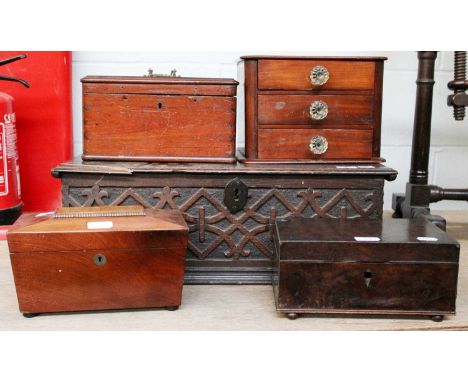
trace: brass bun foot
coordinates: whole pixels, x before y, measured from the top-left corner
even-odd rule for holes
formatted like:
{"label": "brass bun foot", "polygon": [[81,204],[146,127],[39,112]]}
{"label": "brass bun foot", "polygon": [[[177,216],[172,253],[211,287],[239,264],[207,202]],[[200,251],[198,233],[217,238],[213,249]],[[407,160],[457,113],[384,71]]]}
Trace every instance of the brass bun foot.
{"label": "brass bun foot", "polygon": [[436,316],[432,316],[431,319],[432,321],[437,322],[442,322],[444,317],[441,315],[434,315]]}
{"label": "brass bun foot", "polygon": [[299,315],[296,313],[288,313],[287,316],[288,319],[293,320],[297,319]]}

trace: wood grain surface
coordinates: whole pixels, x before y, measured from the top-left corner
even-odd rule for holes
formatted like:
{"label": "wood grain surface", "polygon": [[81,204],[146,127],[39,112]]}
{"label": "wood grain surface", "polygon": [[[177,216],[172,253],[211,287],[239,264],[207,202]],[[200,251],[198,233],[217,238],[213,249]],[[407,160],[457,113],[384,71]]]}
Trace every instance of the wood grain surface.
{"label": "wood grain surface", "polygon": [[[180,305],[184,274],[185,256],[188,238],[188,228],[179,211],[150,211],[144,216],[76,218],[65,218],[50,216],[40,217],[30,225],[23,225],[20,221],[14,229],[7,233],[12,266],[20,311],[24,313],[61,312],[88,310],[171,307]],[[127,207],[97,207],[99,213],[124,210]],[[89,223],[111,223],[110,227],[91,229]],[[69,213],[79,210],[75,208],[61,209]],[[25,215],[24,222],[30,223],[31,219]]]}
{"label": "wood grain surface", "polygon": [[158,159],[174,160],[178,157],[206,158],[222,158],[233,159],[235,155],[236,119],[236,99],[232,97],[143,95],[127,94],[123,95],[111,94],[93,94],[83,95],[83,157],[99,156],[104,159],[106,157],[140,160]]}
{"label": "wood grain surface", "polygon": [[[459,243],[434,225],[423,219],[391,219],[374,222],[363,219],[330,222],[320,219],[293,218],[276,222],[274,234],[277,260],[275,266],[274,286],[277,309],[289,313],[300,313],[387,314],[392,313],[430,316],[455,314],[459,260]],[[420,237],[429,237],[435,241],[421,241]],[[372,242],[368,237],[378,238]],[[362,242],[357,237],[365,237]]]}
{"label": "wood grain surface", "polygon": [[[325,89],[348,89],[361,90],[372,89],[374,86],[374,78],[375,62],[369,61],[340,61],[318,60],[264,60],[262,59],[258,61],[258,85],[259,89],[277,89],[300,90]],[[310,78],[311,71],[316,66],[325,66],[329,72],[329,80],[324,85],[318,86],[312,85]]]}
{"label": "wood grain surface", "polygon": [[83,93],[86,94],[90,93],[111,94],[137,94],[160,95],[176,95],[219,96],[236,96],[237,89],[237,85],[218,86],[199,84],[193,85],[189,84],[169,83],[164,83],[152,84],[152,86],[142,83],[128,83],[124,85],[116,83],[87,83],[83,85]]}
{"label": "wood grain surface", "polygon": [[12,272],[6,242],[0,242],[0,328],[4,330],[261,330],[431,330],[468,330],[468,213],[460,211],[438,212],[448,219],[448,233],[461,242],[461,249],[456,316],[447,316],[443,322],[437,323],[426,319],[392,316],[377,317],[318,315],[305,315],[294,321],[286,319],[283,315],[276,312],[271,285],[186,285],[183,290],[183,303],[177,312],[170,312],[163,310],[151,310],[83,313],[79,314],[42,315],[29,320],[19,314]]}
{"label": "wood grain surface", "polygon": [[309,163],[297,162],[293,164],[283,164],[279,163],[274,166],[260,163],[246,165],[240,162],[232,164],[190,163],[155,163],[133,162],[115,162],[83,161],[79,156],[71,160],[60,164],[51,171],[56,178],[72,176],[77,176],[72,184],[77,186],[87,178],[98,174],[105,175],[132,175],[158,173],[178,173],[183,177],[190,174],[205,174],[210,177],[222,174],[243,174],[256,175],[257,180],[263,175],[273,175],[277,177],[283,175],[345,175],[357,178],[361,176],[370,177],[378,175],[388,180],[394,180],[397,175],[397,171],[380,163],[365,166],[336,164],[330,163]]}
{"label": "wood grain surface", "polygon": [[[291,158],[306,159],[370,159],[372,156],[372,130],[365,130],[299,129],[286,125],[284,129],[259,129],[258,136],[258,155],[259,159],[287,159]],[[328,142],[328,150],[322,154],[316,154],[312,153],[309,147],[310,140],[317,135],[325,137]]]}
{"label": "wood grain surface", "polygon": [[[16,253],[11,255],[11,262],[13,267],[20,311],[29,313],[78,311],[91,310],[144,308],[180,306],[181,302],[181,294],[183,282],[185,253],[185,248],[121,250],[110,248],[97,251],[74,251],[27,253]],[[93,258],[98,254],[105,256],[107,260],[103,266],[96,265]]]}
{"label": "wood grain surface", "polygon": [[[278,294],[278,309],[286,311],[312,311],[328,313],[335,312],[348,313],[353,310],[355,314],[360,310],[364,313],[372,311],[376,314],[380,310],[385,313],[396,311],[400,313],[419,314],[426,315],[455,314],[456,289],[458,270],[458,264],[450,263],[423,263],[387,264],[369,262],[349,263],[318,263],[286,261],[280,265],[280,282]],[[365,274],[371,275],[368,288],[365,283]]]}
{"label": "wood grain surface", "polygon": [[[345,125],[348,124],[353,125],[364,124],[368,128],[372,128],[372,97],[366,96],[348,95],[258,95],[258,124],[298,124],[316,126],[339,124]],[[309,111],[310,105],[316,101],[322,101],[326,103],[328,107],[328,114],[323,120],[315,120],[311,118]]]}
{"label": "wood grain surface", "polygon": [[[245,92],[245,121],[246,139],[245,156],[242,160],[245,164],[262,163],[292,163],[296,161],[303,161],[307,163],[332,161],[357,162],[367,161],[377,163],[385,160],[380,155],[380,141],[383,69],[384,57],[329,57],[322,57],[246,56],[240,64],[240,70],[244,72]],[[285,129],[303,129],[315,128],[332,129],[343,132],[341,143],[337,133],[333,133],[334,147],[331,152],[318,156],[306,152],[304,144],[304,132],[294,133]],[[325,66],[329,73],[329,80],[321,86],[312,85],[310,77],[312,69],[316,66]],[[313,120],[310,115],[310,105],[320,99],[328,104],[328,114],[323,120]],[[345,130],[352,130],[356,140],[353,144]],[[283,142],[285,135],[291,134],[291,142]],[[354,131],[359,129],[369,130],[371,134]],[[270,130],[285,128],[280,132],[274,132]],[[280,138],[281,144],[277,142],[274,138]],[[356,141],[363,137],[361,142]]]}

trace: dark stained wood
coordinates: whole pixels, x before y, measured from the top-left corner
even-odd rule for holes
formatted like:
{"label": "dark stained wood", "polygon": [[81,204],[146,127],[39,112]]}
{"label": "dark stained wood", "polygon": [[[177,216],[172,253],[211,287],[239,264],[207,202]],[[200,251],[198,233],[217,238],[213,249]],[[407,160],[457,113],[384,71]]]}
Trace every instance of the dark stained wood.
{"label": "dark stained wood", "polygon": [[[282,159],[294,158],[303,159],[312,159],[316,158],[327,159],[372,159],[372,131],[368,130],[301,129],[289,128],[284,125],[285,129],[259,129],[259,153],[258,155],[259,159],[267,159],[271,158]],[[316,154],[312,153],[309,147],[310,140],[317,134],[326,138],[328,142],[328,150],[322,154]]]}
{"label": "dark stained wood", "polygon": [[[374,74],[375,62],[359,61],[348,62],[344,61],[304,60],[262,60],[258,60],[258,85],[259,89],[281,89],[298,90],[331,89],[337,90],[344,89],[372,89],[374,86]],[[331,76],[325,85],[316,86],[311,83],[310,78],[311,71],[316,66],[323,66],[327,68]]]}
{"label": "dark stained wood", "polygon": [[[434,315],[455,315],[459,253],[459,244],[443,231],[423,219],[409,220],[400,219],[373,221],[362,219],[344,221],[317,220],[292,218],[288,220],[277,221],[274,234],[277,256],[273,281],[277,310],[287,313],[338,313]],[[357,241],[354,237],[378,237],[380,241]],[[438,240],[430,242],[417,240],[421,237],[430,237]]]}
{"label": "dark stained wood", "polygon": [[[422,315],[451,315],[455,313],[456,284],[458,269],[457,264],[410,264],[340,263],[333,264],[327,263],[310,263],[302,264],[300,268],[292,262],[288,262],[281,266],[280,282],[285,288],[280,288],[278,310],[287,312],[296,310],[309,313],[320,313],[322,309],[329,313],[338,313],[342,310],[356,313],[360,310],[377,310],[382,309],[383,313],[390,314],[394,309],[399,314],[414,311]],[[369,289],[365,284],[365,272],[372,274]]]}
{"label": "dark stained wood", "polygon": [[236,81],[220,79],[199,79],[164,77],[87,77],[82,80],[83,84],[83,158],[91,160],[184,161],[191,161],[231,163],[235,161],[236,114]]}
{"label": "dark stained wood", "polygon": [[[145,216],[97,217],[86,218],[82,217],[59,218],[53,215],[34,219],[26,218],[7,234],[8,243],[20,310],[24,313],[39,313],[113,309],[171,307],[180,306],[184,272],[184,267],[188,228],[180,212],[171,210],[145,210]],[[143,207],[128,207],[66,208],[59,212],[75,213],[87,211],[132,213],[136,208],[142,213]],[[87,223],[111,221],[113,228],[89,229]],[[105,264],[99,265],[95,263],[95,256],[105,256]]]}
{"label": "dark stained wood", "polygon": [[[362,96],[322,95],[318,96],[302,95],[258,95],[258,124],[305,124],[313,126],[317,126],[333,124],[367,124],[370,128],[372,124],[372,98],[367,96]],[[313,120],[310,115],[309,111],[310,105],[315,101],[324,101],[328,106],[328,115],[322,120]]]}
{"label": "dark stained wood", "polygon": [[[390,262],[413,261],[430,262],[443,261],[458,263],[458,253],[455,249],[459,246],[458,242],[433,224],[427,224],[424,220],[396,219],[384,219],[380,221],[359,220],[354,222],[342,221],[338,222],[325,219],[314,221],[298,218],[290,218],[292,219],[276,222],[276,228],[282,251],[281,259],[288,260],[311,260],[333,262],[347,261],[362,262]],[[363,241],[356,241],[354,237],[376,237],[381,240],[377,242]],[[417,237],[430,237],[438,240],[431,242],[419,241]],[[310,221],[312,226],[307,225]]]}
{"label": "dark stained wood", "polygon": [[[369,219],[381,219],[384,180],[396,178],[396,171],[380,164],[346,165],[296,163],[291,165],[242,164],[136,163],[84,162],[76,160],[59,166],[52,171],[62,181],[62,201],[65,206],[75,206],[139,204],[149,208],[168,208],[181,210],[190,228],[185,277],[186,283],[270,284],[273,254],[272,229],[275,218],[295,215],[314,216],[328,219],[353,218],[364,216]],[[243,182],[248,188],[248,198],[244,210],[231,214],[224,204],[225,186],[236,178]]]}
{"label": "dark stained wood", "polygon": [[[396,179],[398,171],[379,163],[362,165],[356,164],[332,164],[328,162],[307,164],[302,162],[291,164],[276,164],[275,166],[259,163],[247,166],[240,162],[233,164],[185,163],[154,163],[132,162],[113,162],[83,161],[78,156],[70,161],[60,164],[52,170],[52,175],[58,178],[68,174],[75,175],[77,184],[89,175],[100,174],[110,175],[167,174],[181,174],[181,178],[189,174],[199,174],[216,179],[222,175],[234,175],[238,174],[257,175],[256,180],[261,181],[263,175],[271,175],[283,181],[283,176],[295,175],[311,175],[315,176],[322,175],[326,177],[330,175],[337,176],[348,176],[356,180],[360,178],[366,183],[372,178],[383,178],[390,181]],[[130,176],[128,183],[130,186],[132,178]]]}
{"label": "dark stained wood", "polygon": [[[380,143],[383,67],[384,57],[305,57],[283,56],[245,56],[240,64],[244,69],[244,80],[246,92],[245,109],[246,133],[244,158],[238,158],[244,163],[249,165],[259,163],[269,164],[292,163],[298,161],[322,163],[326,161],[349,163],[371,162],[376,163],[384,161],[380,156]],[[332,129],[346,133],[346,130],[369,130],[371,139],[367,133],[363,134],[365,141],[352,144],[342,143],[339,154],[333,153],[317,156],[292,147],[300,141],[301,148],[305,138],[302,129],[317,128]],[[310,78],[310,73],[313,67],[318,65],[326,66],[330,73],[330,77],[327,83],[321,86],[312,86]],[[310,104],[316,100],[323,100],[329,105],[328,117],[319,121],[313,120],[309,113]],[[273,140],[267,148],[266,137],[274,139],[281,135],[281,140],[287,133],[291,143],[278,145]],[[272,133],[271,129],[290,129]],[[283,147],[287,152],[278,153]],[[266,128],[268,133],[262,132]],[[349,149],[349,156],[345,153]],[[363,147],[364,142],[368,147]]]}

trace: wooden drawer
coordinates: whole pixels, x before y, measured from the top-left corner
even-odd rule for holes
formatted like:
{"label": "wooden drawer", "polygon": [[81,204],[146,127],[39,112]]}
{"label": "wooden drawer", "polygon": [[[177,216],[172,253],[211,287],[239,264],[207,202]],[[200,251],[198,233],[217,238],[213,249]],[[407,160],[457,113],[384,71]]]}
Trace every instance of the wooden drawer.
{"label": "wooden drawer", "polygon": [[[384,57],[365,57],[243,56],[240,65],[244,75],[245,115],[245,152],[241,162],[246,164],[261,163],[280,163],[325,161],[358,162],[378,163],[384,161],[380,156],[381,128],[381,115]],[[327,153],[315,155],[308,151],[308,143],[317,129],[322,129],[330,132],[328,139],[331,143]]]}
{"label": "wooden drawer", "polygon": [[313,263],[281,262],[280,267],[281,300],[278,308],[317,310],[372,310],[377,309],[421,312],[425,311],[444,312],[455,312],[456,283],[459,265],[446,263],[418,264],[344,263]]}
{"label": "wooden drawer", "polygon": [[[309,90],[318,89],[341,90],[372,90],[374,87],[375,62],[371,61],[317,60],[258,60],[258,88],[264,90],[270,89],[295,90]],[[319,86],[313,85],[310,77],[313,69],[318,66],[326,67],[329,74],[329,80],[324,84]]]}
{"label": "wooden drawer", "polygon": [[[285,126],[285,129],[259,129],[258,136],[258,157],[261,159],[288,159],[292,158],[303,159],[370,159],[372,155],[372,130],[344,130],[322,129],[298,129],[293,126]],[[328,141],[328,149],[322,154],[313,154],[309,146],[311,139],[316,136],[322,136]]]}
{"label": "wooden drawer", "polygon": [[[355,124],[371,125],[373,116],[372,109],[373,98],[369,96],[347,95],[258,95],[258,124],[293,124],[316,125],[341,124]],[[327,111],[326,116],[322,119],[311,110],[315,104],[320,105],[326,105]]]}

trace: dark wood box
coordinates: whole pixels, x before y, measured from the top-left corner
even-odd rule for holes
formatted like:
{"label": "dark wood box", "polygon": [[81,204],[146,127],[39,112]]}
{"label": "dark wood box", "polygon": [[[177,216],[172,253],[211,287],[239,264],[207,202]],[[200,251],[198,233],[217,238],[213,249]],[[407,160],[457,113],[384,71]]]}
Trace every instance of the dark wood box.
{"label": "dark wood box", "polygon": [[454,315],[457,290],[459,244],[446,233],[424,219],[410,220],[402,219],[374,220],[358,219],[353,221],[341,220],[292,218],[288,220],[277,220],[275,230],[276,261],[273,282],[277,310],[288,314],[291,319],[301,313],[429,315],[438,321],[444,315]]}
{"label": "dark wood box", "polygon": [[296,161],[311,162],[323,161],[336,162],[381,162],[380,147],[381,113],[384,57],[302,57],[280,56],[246,56],[241,58],[239,78],[243,79],[245,102],[245,163],[260,162],[287,163]]}
{"label": "dark wood box", "polygon": [[[301,164],[293,165],[193,164],[180,164],[85,162],[78,160],[57,166],[52,173],[62,181],[62,201],[64,206],[118,205],[140,204],[147,208],[164,208],[181,210],[190,229],[186,268],[186,283],[271,283],[273,252],[272,229],[275,219],[296,215],[315,217],[352,219],[359,217],[378,219],[382,216],[384,179],[395,179],[396,171],[379,164],[362,166]],[[246,194],[246,204],[236,211],[229,209],[226,203],[233,207],[237,186],[239,200]]]}
{"label": "dark wood box", "polygon": [[180,212],[165,210],[144,210],[141,206],[121,207],[63,208],[55,214],[39,217],[29,216],[17,223],[15,228],[7,233],[7,237],[20,311],[25,314],[113,309],[166,307],[172,309],[180,305],[184,274],[184,264],[187,242],[188,228]]}
{"label": "dark wood box", "polygon": [[166,77],[129,77],[89,76],[82,79],[83,87],[83,159],[94,160],[111,160],[195,162],[208,162],[231,163],[235,161],[236,119],[236,99],[237,81],[230,79]]}

